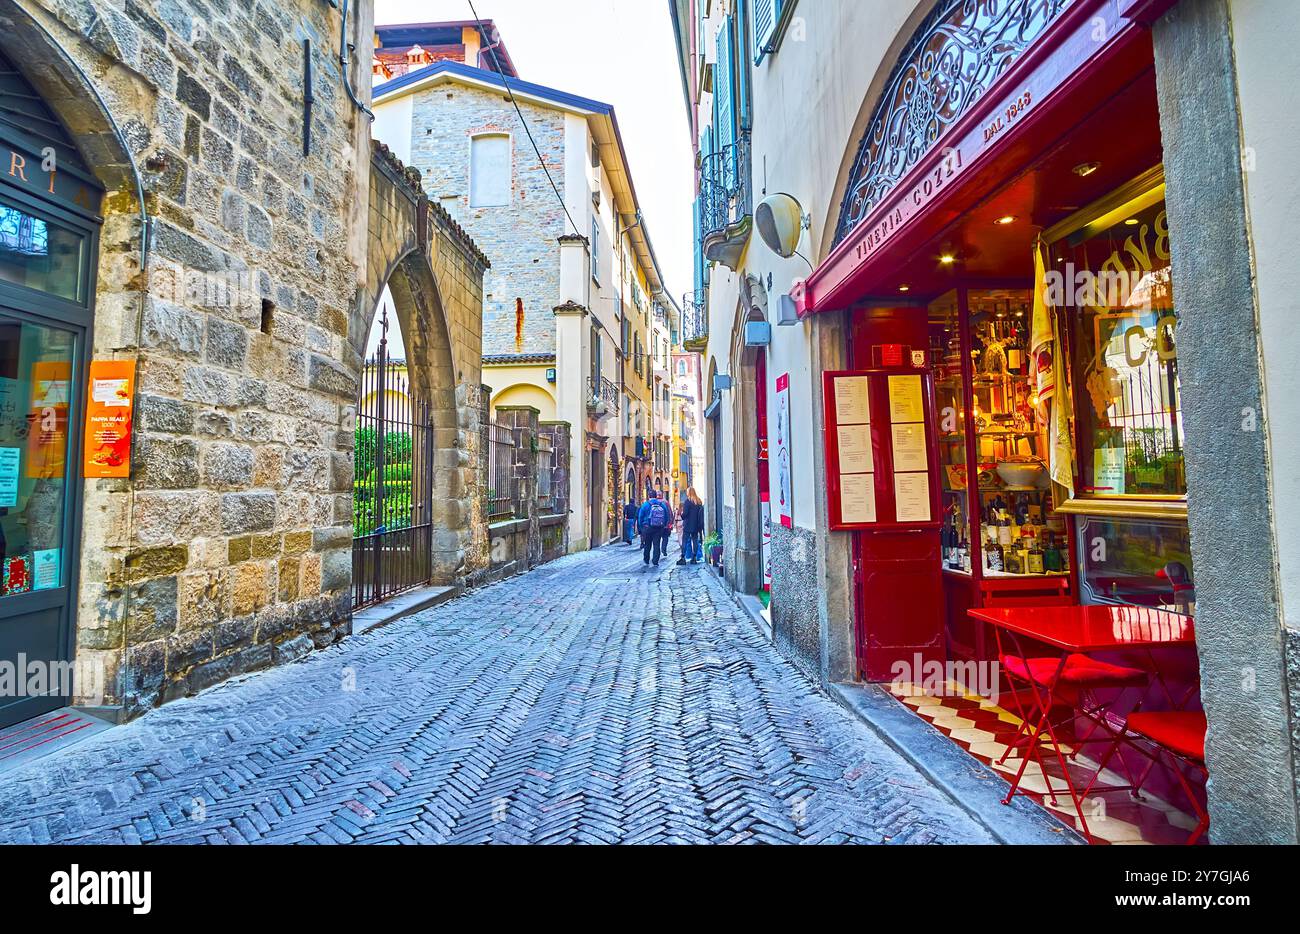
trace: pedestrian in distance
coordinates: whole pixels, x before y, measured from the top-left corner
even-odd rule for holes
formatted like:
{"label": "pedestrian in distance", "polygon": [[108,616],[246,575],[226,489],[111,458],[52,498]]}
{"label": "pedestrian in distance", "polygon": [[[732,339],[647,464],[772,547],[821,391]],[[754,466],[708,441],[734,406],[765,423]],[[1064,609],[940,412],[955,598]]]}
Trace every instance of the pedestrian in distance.
{"label": "pedestrian in distance", "polygon": [[682,530],[682,555],[678,562],[680,564],[700,564],[703,557],[702,542],[705,514],[701,500],[693,486],[687,489],[681,512]]}
{"label": "pedestrian in distance", "polygon": [[623,543],[630,545],[634,543],[634,532],[638,510],[636,505],[632,499],[626,501],[623,510]]}
{"label": "pedestrian in distance", "polygon": [[637,521],[642,540],[643,564],[658,566],[662,551],[666,549],[667,536],[671,533],[673,522],[673,512],[668,503],[655,494],[644,502],[638,512]]}

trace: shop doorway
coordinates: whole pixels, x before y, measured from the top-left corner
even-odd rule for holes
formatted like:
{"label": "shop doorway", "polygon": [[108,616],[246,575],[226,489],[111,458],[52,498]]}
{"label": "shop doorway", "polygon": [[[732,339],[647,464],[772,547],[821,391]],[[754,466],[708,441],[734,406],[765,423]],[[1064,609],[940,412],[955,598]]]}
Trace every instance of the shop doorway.
{"label": "shop doorway", "polygon": [[[98,243],[100,188],[60,121],[12,64],[0,54],[0,146],[11,171],[0,177],[0,662],[16,672],[15,690],[0,698],[0,728],[64,706],[74,696],[73,669],[82,508],[82,434]],[[57,154],[57,172],[41,170],[50,150]],[[38,682],[28,676],[35,671],[44,675]]]}

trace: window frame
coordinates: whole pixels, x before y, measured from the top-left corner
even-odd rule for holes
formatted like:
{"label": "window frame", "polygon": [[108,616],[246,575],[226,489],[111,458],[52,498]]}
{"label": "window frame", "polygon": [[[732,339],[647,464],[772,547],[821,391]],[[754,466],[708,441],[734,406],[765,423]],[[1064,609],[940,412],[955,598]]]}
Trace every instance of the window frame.
{"label": "window frame", "polygon": [[[1158,165],[1044,231],[1042,236],[1050,257],[1057,246],[1068,238],[1089,230],[1099,233],[1112,227],[1123,218],[1165,198],[1165,182],[1163,165]],[[1058,505],[1055,511],[1076,515],[1133,519],[1169,519],[1187,521],[1187,494],[1130,493],[1116,494],[1084,493],[1076,489],[1073,495]],[[1062,317],[1072,312],[1066,309],[1057,309],[1058,321],[1067,325],[1062,331],[1068,336],[1066,350],[1067,361],[1066,376],[1074,409],[1071,413],[1075,464],[1071,465],[1076,477],[1081,477],[1080,465],[1082,456],[1091,456],[1093,447],[1083,450],[1083,440],[1080,436],[1078,410],[1082,402],[1082,388],[1076,385],[1075,360],[1077,349],[1073,344],[1073,322]]]}
{"label": "window frame", "polygon": [[[468,199],[470,209],[484,209],[511,206],[513,187],[513,138],[511,133],[502,131],[486,131],[471,134],[469,138],[468,181]],[[499,203],[477,203],[475,199],[476,193],[476,177],[474,153],[475,143],[489,139],[505,141],[505,155],[504,200]]]}

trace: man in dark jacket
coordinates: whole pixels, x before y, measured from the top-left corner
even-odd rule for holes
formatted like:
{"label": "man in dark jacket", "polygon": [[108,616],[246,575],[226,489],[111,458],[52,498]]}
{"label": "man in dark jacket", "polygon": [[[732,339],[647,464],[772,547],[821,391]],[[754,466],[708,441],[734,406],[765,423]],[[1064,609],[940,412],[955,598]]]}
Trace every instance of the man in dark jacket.
{"label": "man in dark jacket", "polygon": [[635,523],[638,511],[636,506],[633,501],[629,499],[625,504],[623,510],[623,540],[625,544],[633,544]]}
{"label": "man in dark jacket", "polygon": [[673,525],[673,513],[669,504],[653,494],[641,507],[637,516],[638,527],[642,539],[643,563],[658,565],[662,551],[666,550],[666,543]]}

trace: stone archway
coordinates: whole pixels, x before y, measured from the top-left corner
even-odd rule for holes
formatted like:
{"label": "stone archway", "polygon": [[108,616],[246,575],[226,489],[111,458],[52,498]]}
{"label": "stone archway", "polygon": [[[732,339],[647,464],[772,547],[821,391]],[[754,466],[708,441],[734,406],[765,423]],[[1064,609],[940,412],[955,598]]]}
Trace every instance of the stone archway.
{"label": "stone archway", "polygon": [[724,542],[730,558],[727,574],[734,588],[745,593],[756,593],[763,583],[761,510],[758,456],[757,415],[760,395],[756,389],[761,370],[757,360],[763,349],[744,346],[744,323],[754,314],[742,301],[738,306],[731,353],[732,367],[732,433],[734,508],[724,511],[724,521],[729,527],[724,530]]}
{"label": "stone archway", "polygon": [[430,405],[434,425],[433,534],[433,583],[462,585],[469,575],[487,565],[487,531],[477,504],[479,495],[482,278],[490,263],[465,232],[440,205],[429,201],[415,172],[404,167],[382,143],[372,143],[366,283],[353,307],[348,335],[351,366],[359,373],[363,364],[367,338],[383,292],[387,287],[405,342],[412,395]]}

